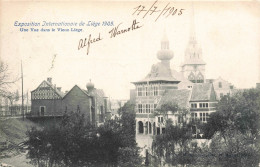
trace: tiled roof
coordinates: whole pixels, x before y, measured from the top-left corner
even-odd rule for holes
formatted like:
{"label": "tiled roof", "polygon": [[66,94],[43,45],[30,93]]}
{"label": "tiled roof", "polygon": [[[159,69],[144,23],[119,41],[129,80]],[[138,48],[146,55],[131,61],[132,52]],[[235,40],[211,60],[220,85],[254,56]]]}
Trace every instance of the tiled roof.
{"label": "tiled roof", "polygon": [[215,101],[216,99],[216,97],[214,89],[212,83],[197,83],[193,84],[193,86],[192,93],[190,101]]}
{"label": "tiled roof", "polygon": [[74,87],[72,88],[67,92],[63,98],[64,98],[75,88],[77,88],[83,92],[86,96],[90,96],[86,90],[82,89],[77,85],[74,85],[76,86],[72,86]]}
{"label": "tiled roof", "polygon": [[57,87],[56,87],[51,83],[47,81],[45,81],[51,88],[52,86],[52,88],[55,92],[56,93],[61,97],[64,97],[65,94],[57,89]]}
{"label": "tiled roof", "polygon": [[155,81],[165,81],[176,82],[180,82],[172,75],[170,67],[166,65],[161,62],[158,63],[153,65],[150,72],[149,73],[145,78],[137,82],[133,82],[136,83],[140,82]]}
{"label": "tiled roof", "polygon": [[177,104],[178,106],[182,108],[186,108],[189,107],[189,102],[191,91],[192,90],[183,89],[179,90],[177,89],[173,89],[171,90],[167,90],[165,94],[166,95],[163,95],[158,105],[159,108],[162,104],[170,103],[168,102],[173,102]]}

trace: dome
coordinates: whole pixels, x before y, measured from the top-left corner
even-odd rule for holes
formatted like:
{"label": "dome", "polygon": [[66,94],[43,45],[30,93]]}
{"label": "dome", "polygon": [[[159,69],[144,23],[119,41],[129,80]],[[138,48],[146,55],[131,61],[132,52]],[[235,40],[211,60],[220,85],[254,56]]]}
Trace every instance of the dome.
{"label": "dome", "polygon": [[157,53],[157,58],[160,60],[171,60],[172,59],[174,54],[173,55],[173,51],[169,50],[159,50]]}
{"label": "dome", "polygon": [[87,87],[88,90],[90,90],[94,89],[94,85],[91,81],[91,79],[89,83],[88,81],[86,88]]}

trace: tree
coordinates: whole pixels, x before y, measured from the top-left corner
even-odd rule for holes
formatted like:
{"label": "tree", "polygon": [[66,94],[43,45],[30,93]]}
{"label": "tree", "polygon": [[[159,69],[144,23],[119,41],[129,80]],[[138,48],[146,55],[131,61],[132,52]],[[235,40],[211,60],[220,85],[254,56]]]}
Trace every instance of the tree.
{"label": "tree", "polygon": [[41,130],[37,130],[33,129],[28,133],[29,139],[27,143],[29,149],[28,156],[34,165],[43,166],[81,166],[119,166],[134,166],[131,162],[135,162],[137,167],[141,162],[139,155],[139,148],[134,145],[131,139],[127,138],[127,132],[123,128],[122,124],[117,120],[109,120],[99,127],[94,127],[87,123],[83,115],[77,112],[69,115],[66,114],[59,125],[55,125],[49,128],[45,128]]}
{"label": "tree", "polygon": [[128,102],[124,104],[124,106],[120,108],[120,111],[122,111],[120,122],[122,125],[122,132],[124,137],[128,139],[127,140],[125,140],[130,142],[128,144],[132,146],[136,146],[137,144],[135,140],[136,129],[136,125],[135,120],[136,114],[134,108],[135,110],[135,105],[129,102],[128,100]]}
{"label": "tree", "polygon": [[11,72],[9,70],[8,65],[4,63],[4,62],[0,60],[0,96],[5,97],[7,97],[9,93],[8,89],[9,90],[11,86],[11,85],[15,83],[18,79],[13,79],[11,76]]}
{"label": "tree", "polygon": [[225,130],[229,128],[235,129],[240,131],[241,133],[245,133],[250,132],[255,137],[259,137],[260,123],[259,124],[260,116],[260,90],[254,89],[249,90],[241,91],[232,96],[224,96],[220,101],[217,106],[217,111],[211,114],[207,124],[205,124],[204,130],[206,137],[210,138],[217,132],[224,134]]}
{"label": "tree", "polygon": [[254,89],[250,89],[248,90],[241,91],[231,96],[224,96],[220,101],[217,106],[217,111],[211,114],[207,124],[203,127],[204,133],[207,138],[212,139],[212,142],[210,146],[210,152],[216,159],[215,163],[224,166],[245,166],[249,164],[253,166],[257,166],[259,162],[260,153],[260,149],[259,145],[260,141],[260,129],[259,125],[260,117],[260,90]]}
{"label": "tree", "polygon": [[162,159],[165,163],[173,165],[182,164],[188,164],[192,163],[193,158],[190,155],[191,149],[190,151],[191,140],[192,142],[191,125],[187,124],[183,126],[176,126],[172,125],[172,122],[168,121],[167,121],[165,133],[160,135],[157,135],[154,140],[152,146],[153,152],[157,158],[158,160]]}
{"label": "tree", "polygon": [[[179,107],[175,102],[170,102],[160,106],[160,108],[156,110],[156,115],[163,115],[166,121],[165,132],[165,133],[156,136],[153,142],[152,147],[153,153],[157,159],[171,165],[184,164],[188,164],[192,162],[192,159],[189,154],[190,154],[190,146],[192,138],[191,128],[191,124],[187,123],[186,116],[187,115],[189,111],[187,109]],[[178,117],[178,124],[173,126],[173,122],[169,119],[168,118],[169,111],[173,114],[177,113]]]}

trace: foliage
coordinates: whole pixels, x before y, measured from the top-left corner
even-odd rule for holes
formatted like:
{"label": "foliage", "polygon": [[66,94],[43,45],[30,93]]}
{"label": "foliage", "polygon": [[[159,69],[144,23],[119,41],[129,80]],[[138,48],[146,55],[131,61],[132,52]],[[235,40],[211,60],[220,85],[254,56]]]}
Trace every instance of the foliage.
{"label": "foliage", "polygon": [[159,161],[162,160],[167,164],[174,165],[205,166],[243,167],[244,166],[258,166],[260,159],[260,140],[259,136],[260,132],[259,130],[260,112],[260,90],[254,89],[247,90],[244,90],[230,96],[224,96],[218,103],[216,112],[211,114],[209,119],[205,125],[198,122],[195,123],[197,127],[201,128],[205,136],[209,139],[207,144],[198,144],[191,139],[190,132],[190,124],[183,124],[183,126],[174,126],[171,124],[167,124],[165,134],[156,136],[153,145],[154,154]]}
{"label": "foliage", "polygon": [[80,115],[80,113],[72,113],[69,115],[65,115],[59,125],[55,125],[51,127],[40,130],[33,128],[28,133],[29,139],[27,143],[29,151],[28,152],[28,158],[30,158],[32,164],[40,166],[104,166],[105,164],[108,166],[116,166],[119,164],[127,164],[124,166],[133,166],[130,161],[140,165],[141,161],[139,155],[139,149],[136,145],[136,143],[130,143],[133,141],[127,137],[132,135],[127,135],[128,131],[124,131],[123,126],[119,120],[110,120],[105,122],[103,126],[98,127],[94,127],[87,123],[84,115]]}
{"label": "foliage", "polygon": [[259,137],[260,117],[260,90],[254,89],[249,89],[251,90],[246,90],[242,92],[238,92],[238,93],[232,96],[224,96],[220,101],[217,106],[217,112],[211,114],[207,124],[205,124],[205,136],[210,138],[217,132],[221,132],[221,134],[225,133],[226,129],[231,128],[238,130],[243,134],[249,132],[255,137]]}
{"label": "foliage", "polygon": [[[189,155],[190,149],[189,145],[191,144],[192,136],[191,129],[191,125],[186,122],[185,120],[188,113],[187,109],[180,108],[175,102],[170,102],[165,104],[161,105],[159,109],[157,109],[157,115],[163,115],[165,118],[166,122],[165,133],[160,135],[157,135],[154,140],[152,145],[153,153],[155,156],[155,158],[166,163],[173,165],[190,163],[192,160]],[[178,125],[173,125],[171,120],[167,119],[168,117],[168,111],[170,111],[173,113],[177,113],[179,118]]]}
{"label": "foliage", "polygon": [[207,123],[203,128],[206,137],[212,141],[208,151],[213,155],[212,162],[213,163],[223,166],[257,166],[259,162],[260,153],[260,149],[259,145],[260,141],[260,130],[259,126],[260,116],[260,90],[254,89],[250,89],[239,92],[232,96],[224,96],[220,101],[217,106],[217,111],[211,114],[209,119]]}
{"label": "foliage", "polygon": [[135,105],[130,103],[130,101],[129,101],[119,110],[123,112],[122,113],[120,122],[122,126],[123,131],[122,132],[124,137],[128,139],[124,141],[129,141],[128,145],[133,146],[137,145],[136,144],[135,138],[136,130],[135,120],[136,114],[134,108],[135,110]]}
{"label": "foliage", "polygon": [[166,129],[164,134],[158,135],[155,138],[153,142],[152,149],[153,147],[153,152],[157,157],[159,159],[164,159],[165,162],[172,165],[183,164],[187,164],[191,163],[193,159],[190,155],[190,148],[192,137],[190,124],[187,124],[183,126],[175,126],[173,125],[169,122],[167,122]]}

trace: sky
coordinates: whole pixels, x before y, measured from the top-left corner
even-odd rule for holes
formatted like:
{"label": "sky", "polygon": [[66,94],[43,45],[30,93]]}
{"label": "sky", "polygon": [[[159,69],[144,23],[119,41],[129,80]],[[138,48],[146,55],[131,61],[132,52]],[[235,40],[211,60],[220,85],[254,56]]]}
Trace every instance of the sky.
{"label": "sky", "polygon": [[[152,64],[159,62],[156,56],[165,29],[170,43],[170,49],[175,53],[171,63],[171,68],[180,71],[180,66],[184,59],[184,55],[190,34],[192,2],[166,1],[143,1],[138,2],[132,1],[125,1],[71,2],[67,1],[47,2],[28,1],[18,2],[11,2],[1,1],[0,28],[1,32],[0,55],[1,60],[8,64],[12,76],[19,76],[21,72],[20,63],[23,62],[24,82],[24,90],[29,92],[37,88],[40,83],[48,77],[52,77],[53,82],[64,91],[69,90],[76,84],[85,90],[89,80],[94,83],[96,88],[103,89],[107,97],[118,99],[128,99],[130,94],[129,90],[134,88],[133,82],[143,79],[150,71]],[[250,88],[260,81],[260,19],[260,3],[256,1],[248,2],[240,2],[236,1],[230,2],[202,2],[193,2],[196,38],[202,49],[202,55],[206,65],[206,78],[216,78],[221,77],[233,84],[238,88]],[[108,21],[113,22],[113,26],[76,26],[72,27],[42,26],[42,21],[53,22],[99,22]],[[149,13],[143,18],[145,11],[138,14],[133,14],[136,8],[140,5],[148,9],[155,3],[158,11],[169,7],[177,9],[177,14],[166,17],[168,13],[160,16],[155,22],[160,12]],[[109,31],[118,26],[120,30],[130,27],[135,19],[141,27],[111,38]],[[88,39],[90,34],[92,38],[97,38],[100,33],[101,40],[91,44],[87,55],[87,46],[78,50],[80,39]],[[39,22],[41,27],[23,26],[29,32],[21,32],[19,26],[14,26],[16,21],[20,23]],[[29,28],[46,28],[55,29],[55,32],[32,32]],[[59,32],[57,28],[73,28],[82,29],[82,32]],[[21,89],[21,83],[16,83],[12,89]],[[177,15],[180,9],[184,9],[181,15]]]}

